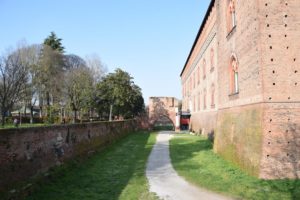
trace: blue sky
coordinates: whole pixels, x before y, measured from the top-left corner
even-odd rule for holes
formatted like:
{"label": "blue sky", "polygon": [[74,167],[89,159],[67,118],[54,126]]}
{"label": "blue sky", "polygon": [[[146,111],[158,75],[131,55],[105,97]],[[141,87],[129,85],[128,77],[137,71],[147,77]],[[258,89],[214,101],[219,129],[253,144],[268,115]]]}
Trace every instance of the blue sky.
{"label": "blue sky", "polygon": [[180,73],[183,67],[207,8],[210,0],[118,0],[13,0],[0,0],[0,17],[1,21],[0,42],[0,52],[3,53],[7,48],[14,47],[20,40],[26,40],[28,44],[42,43],[52,30],[61,38],[67,54],[72,53],[83,57],[97,53],[110,72],[119,67],[128,72],[134,77],[135,83],[141,86],[146,103],[150,96],[173,96],[181,99]]}

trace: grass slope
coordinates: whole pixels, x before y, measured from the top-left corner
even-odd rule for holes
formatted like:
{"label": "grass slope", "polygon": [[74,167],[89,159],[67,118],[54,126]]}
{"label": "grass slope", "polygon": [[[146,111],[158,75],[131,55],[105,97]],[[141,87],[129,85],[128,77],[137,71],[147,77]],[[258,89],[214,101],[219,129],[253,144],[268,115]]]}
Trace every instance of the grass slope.
{"label": "grass slope", "polygon": [[300,199],[300,180],[260,180],[254,177],[247,175],[238,168],[232,165],[215,154],[213,152],[211,143],[206,139],[202,137],[187,135],[178,135],[170,141],[170,151],[172,163],[177,172],[188,180],[196,185],[221,193],[222,193],[241,199],[256,199],[260,200],[271,199],[276,199],[280,200],[289,199]]}
{"label": "grass slope", "polygon": [[32,195],[27,198],[29,200],[51,200],[55,199],[64,200],[90,200],[99,199],[107,200],[114,199],[129,200],[140,199],[147,200],[156,199],[155,195],[148,192],[148,184],[145,174],[145,170],[148,156],[156,140],[156,134],[142,133],[138,133],[130,135],[109,147],[102,152],[95,155],[83,162],[75,163],[62,167],[60,167],[52,173],[47,183],[41,184]]}
{"label": "grass slope", "polygon": [[49,126],[49,124],[35,123],[37,124],[24,123],[22,124],[17,127],[13,124],[6,124],[3,126],[0,125],[0,129],[4,129],[19,128],[25,128],[38,127],[45,126]]}

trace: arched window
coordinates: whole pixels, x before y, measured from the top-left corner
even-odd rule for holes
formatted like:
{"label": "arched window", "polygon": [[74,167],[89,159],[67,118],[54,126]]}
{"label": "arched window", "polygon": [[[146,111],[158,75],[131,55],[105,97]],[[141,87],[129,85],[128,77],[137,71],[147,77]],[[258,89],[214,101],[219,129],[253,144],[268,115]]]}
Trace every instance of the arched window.
{"label": "arched window", "polygon": [[201,100],[200,102],[201,95],[200,97],[200,91],[198,94],[198,111],[200,111],[201,103],[200,105]]}
{"label": "arched window", "polygon": [[239,92],[238,77],[239,79],[238,68],[238,64],[237,59],[235,55],[232,55],[230,61],[230,86],[231,94],[235,94]]}
{"label": "arched window", "polygon": [[200,83],[200,67],[198,65],[197,70],[197,74],[198,86]]}
{"label": "arched window", "polygon": [[196,73],[197,72],[193,72],[193,88],[195,88],[196,76],[195,77]]}
{"label": "arched window", "polygon": [[204,58],[203,63],[203,79],[207,78],[206,77],[206,61]]}
{"label": "arched window", "polygon": [[210,56],[211,66],[210,71],[212,72],[214,69],[214,63],[215,65],[214,60],[214,51],[212,47],[211,49]]}
{"label": "arched window", "polygon": [[227,28],[229,33],[236,25],[236,13],[235,4],[235,0],[227,0]]}
{"label": "arched window", "polygon": [[189,81],[189,94],[191,94],[192,88],[192,76]]}
{"label": "arched window", "polygon": [[197,111],[196,106],[196,95],[194,95],[193,100],[193,111],[196,112]]}
{"label": "arched window", "polygon": [[206,109],[206,92],[207,94],[206,89],[204,89],[203,97],[203,101],[204,109]]}
{"label": "arched window", "polygon": [[212,84],[211,89],[211,107],[214,108],[215,106],[215,86],[216,85]]}

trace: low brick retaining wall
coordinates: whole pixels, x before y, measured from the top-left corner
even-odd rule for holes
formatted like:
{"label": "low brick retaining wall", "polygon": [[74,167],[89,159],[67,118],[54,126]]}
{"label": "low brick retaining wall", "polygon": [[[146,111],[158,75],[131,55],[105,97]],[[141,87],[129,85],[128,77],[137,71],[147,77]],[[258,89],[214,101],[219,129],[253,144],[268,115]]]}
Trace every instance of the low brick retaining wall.
{"label": "low brick retaining wall", "polygon": [[51,167],[58,165],[64,161],[81,155],[83,156],[88,154],[107,145],[125,135],[137,129],[137,122],[134,120],[130,120],[126,121],[90,123],[67,125],[61,125],[45,127],[6,129],[0,130],[0,192],[12,187],[14,183],[27,179],[41,172],[45,172]]}

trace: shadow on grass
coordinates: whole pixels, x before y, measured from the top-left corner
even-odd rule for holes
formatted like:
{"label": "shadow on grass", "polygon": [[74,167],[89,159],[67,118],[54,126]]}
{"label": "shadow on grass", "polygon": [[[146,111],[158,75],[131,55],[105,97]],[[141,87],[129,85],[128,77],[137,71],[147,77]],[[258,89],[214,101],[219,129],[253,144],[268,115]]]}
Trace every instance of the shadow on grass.
{"label": "shadow on grass", "polygon": [[54,168],[46,180],[42,180],[33,186],[34,192],[26,198],[29,200],[45,200],[52,199],[67,200],[106,199],[104,200],[117,199],[135,199],[137,194],[138,195],[148,190],[145,175],[145,168],[148,156],[155,141],[155,136],[148,133],[140,133],[136,134],[132,134],[117,142],[103,151],[94,155],[90,158],[83,161],[74,161],[67,164],[62,167]]}
{"label": "shadow on grass", "polygon": [[170,154],[173,166],[179,174],[191,182],[202,187],[218,192],[226,194],[237,198],[248,199],[300,199],[300,180],[262,180],[248,175],[237,167],[224,160],[214,153],[212,149],[213,146],[211,142],[202,137],[186,135],[178,135],[170,141]]}

